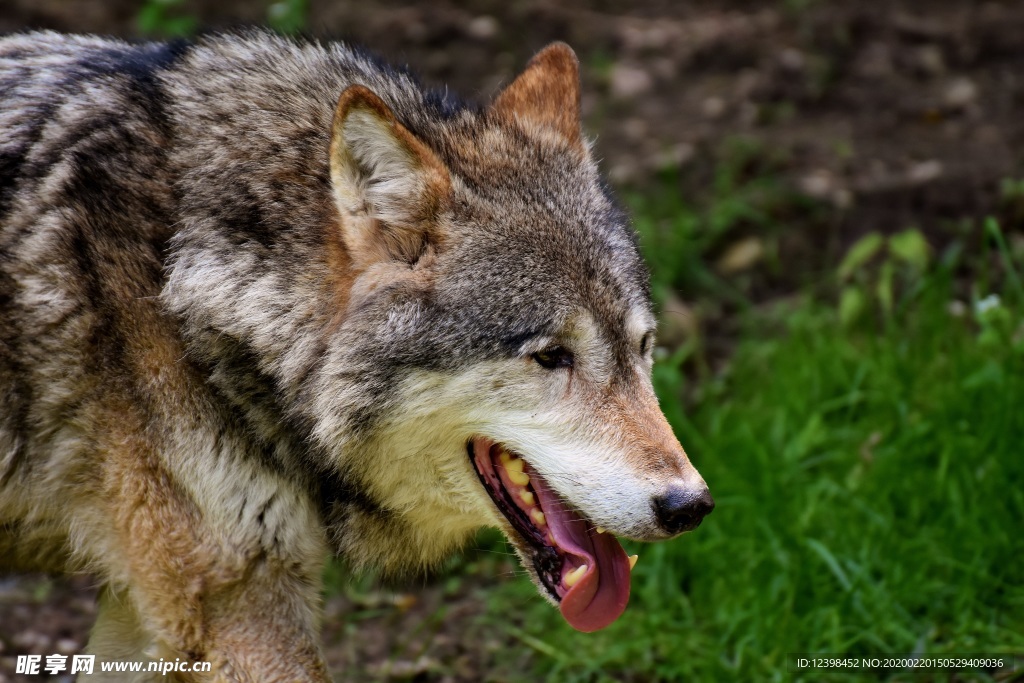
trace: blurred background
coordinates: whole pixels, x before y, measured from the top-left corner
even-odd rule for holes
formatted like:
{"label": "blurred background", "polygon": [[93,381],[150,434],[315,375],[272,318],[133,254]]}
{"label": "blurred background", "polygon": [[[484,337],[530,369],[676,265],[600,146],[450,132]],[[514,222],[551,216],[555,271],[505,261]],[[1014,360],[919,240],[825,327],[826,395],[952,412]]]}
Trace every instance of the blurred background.
{"label": "blurred background", "polygon": [[[632,214],[651,268],[660,321],[655,378],[663,408],[719,504],[700,529],[672,543],[626,548],[639,554],[630,607],[617,623],[599,634],[576,634],[543,602],[497,535],[483,534],[474,548],[435,575],[392,586],[333,566],[328,574],[324,647],[340,681],[1023,680],[1008,667],[953,673],[797,671],[791,660],[797,652],[859,655],[1024,654],[1024,2],[956,0],[717,0],[625,2],[606,0],[330,1],[308,0],[0,0],[0,32],[39,28],[153,39],[257,24],[314,37],[350,40],[417,71],[426,83],[485,101],[513,77],[535,51],[554,39],[570,42],[582,61],[585,122],[604,170]],[[30,576],[0,582],[0,683],[11,680],[12,653],[79,652],[94,614],[91,581]]]}

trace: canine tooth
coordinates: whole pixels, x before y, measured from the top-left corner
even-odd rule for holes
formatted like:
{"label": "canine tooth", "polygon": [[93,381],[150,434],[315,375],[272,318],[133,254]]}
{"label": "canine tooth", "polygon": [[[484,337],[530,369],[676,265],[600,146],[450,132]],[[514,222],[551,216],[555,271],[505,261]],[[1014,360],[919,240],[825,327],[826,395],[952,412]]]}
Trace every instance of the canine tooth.
{"label": "canine tooth", "polygon": [[530,479],[529,475],[522,471],[517,471],[513,469],[508,469],[507,472],[509,480],[513,483],[519,486],[524,486],[524,487],[530,483]]}
{"label": "canine tooth", "polygon": [[510,457],[507,461],[503,461],[505,465],[507,471],[512,472],[523,472],[524,464],[522,460],[514,457]]}
{"label": "canine tooth", "polygon": [[546,519],[544,514],[541,510],[537,508],[533,508],[530,512],[530,516],[534,523],[538,526],[546,526]]}
{"label": "canine tooth", "polygon": [[596,530],[597,534],[602,534],[606,533],[607,529],[603,527],[597,525]]}
{"label": "canine tooth", "polygon": [[523,490],[519,491],[519,495],[522,501],[527,505],[533,505],[535,501],[534,494],[524,488]]}
{"label": "canine tooth", "polygon": [[572,587],[582,578],[588,569],[588,565],[585,564],[580,566],[576,569],[566,574],[563,578],[563,582],[566,587]]}
{"label": "canine tooth", "polygon": [[633,555],[628,558],[631,570],[634,568],[638,559],[638,555]]}
{"label": "canine tooth", "polygon": [[499,459],[501,463],[506,464],[511,461],[513,457],[507,450],[502,449],[499,454]]}

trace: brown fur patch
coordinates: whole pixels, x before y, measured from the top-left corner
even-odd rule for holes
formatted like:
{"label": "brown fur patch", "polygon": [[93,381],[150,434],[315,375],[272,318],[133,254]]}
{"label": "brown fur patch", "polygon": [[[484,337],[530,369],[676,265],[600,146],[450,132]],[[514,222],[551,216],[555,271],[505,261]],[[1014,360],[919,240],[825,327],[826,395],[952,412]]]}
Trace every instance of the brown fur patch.
{"label": "brown fur patch", "polygon": [[556,42],[546,47],[531,59],[523,73],[501,92],[493,104],[491,109],[494,114],[509,121],[525,120],[558,133],[574,146],[584,148],[580,124],[580,103],[579,62],[573,50],[564,43]]}
{"label": "brown fur patch", "polygon": [[113,521],[117,546],[123,550],[119,570],[131,578],[132,598],[171,647],[182,652],[203,650],[202,618],[200,605],[202,589],[214,560],[203,546],[197,510],[173,481],[145,442],[138,438],[138,424],[132,407],[113,400],[101,422],[104,426],[103,490],[104,512]]}
{"label": "brown fur patch", "polygon": [[614,427],[622,442],[627,445],[628,461],[635,471],[664,478],[679,476],[693,467],[663,413],[653,392],[637,388],[620,386],[603,400],[598,409],[601,420]]}
{"label": "brown fur patch", "polygon": [[341,217],[336,221],[322,227],[324,234],[324,243],[327,267],[327,280],[324,284],[328,295],[334,302],[334,314],[327,329],[332,333],[342,323],[351,298],[351,294],[356,275],[351,256],[345,246],[342,237]]}

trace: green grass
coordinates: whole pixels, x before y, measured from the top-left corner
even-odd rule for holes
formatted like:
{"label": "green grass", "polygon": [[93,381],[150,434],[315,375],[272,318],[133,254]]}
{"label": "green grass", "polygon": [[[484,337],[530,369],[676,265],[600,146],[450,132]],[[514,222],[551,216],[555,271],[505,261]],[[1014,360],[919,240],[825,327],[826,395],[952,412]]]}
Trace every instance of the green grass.
{"label": "green grass", "polygon": [[642,239],[646,259],[651,271],[652,295],[661,304],[672,291],[679,291],[706,296],[743,306],[748,303],[746,294],[733,278],[723,278],[711,268],[712,254],[744,235],[754,234],[766,240],[772,253],[778,234],[788,226],[790,217],[798,212],[805,224],[818,210],[814,203],[780,183],[774,173],[783,161],[777,154],[762,148],[752,141],[736,138],[723,143],[716,153],[718,161],[710,178],[698,184],[704,188],[699,202],[688,201],[689,192],[682,188],[684,179],[672,172],[665,173],[660,180],[629,196],[635,226]]}
{"label": "green grass", "polygon": [[939,269],[919,282],[889,315],[844,330],[834,307],[806,301],[770,320],[752,320],[727,372],[704,389],[699,405],[684,411],[678,400],[679,375],[662,373],[662,400],[680,438],[711,487],[719,506],[698,531],[674,542],[629,548],[640,553],[630,606],[622,619],[606,631],[588,635],[574,633],[522,580],[505,584],[490,605],[495,625],[526,646],[508,651],[508,680],[613,681],[736,680],[880,680],[888,675],[788,671],[786,654],[808,652],[858,654],[1024,652],[1024,318],[1019,298],[1010,290],[996,309],[955,317],[947,311],[953,285],[948,271]]}

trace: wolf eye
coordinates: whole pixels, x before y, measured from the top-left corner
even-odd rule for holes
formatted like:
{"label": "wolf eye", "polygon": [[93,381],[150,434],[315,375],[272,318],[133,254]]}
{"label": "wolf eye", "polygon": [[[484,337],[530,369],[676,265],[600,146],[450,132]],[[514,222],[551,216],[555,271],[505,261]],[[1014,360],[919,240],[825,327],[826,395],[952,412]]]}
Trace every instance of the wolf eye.
{"label": "wolf eye", "polygon": [[574,359],[572,353],[563,347],[559,346],[553,346],[532,354],[532,357],[538,364],[547,369],[553,369],[561,367],[572,367]]}
{"label": "wolf eye", "polygon": [[639,350],[641,355],[646,355],[651,345],[653,334],[649,332],[642,337]]}

